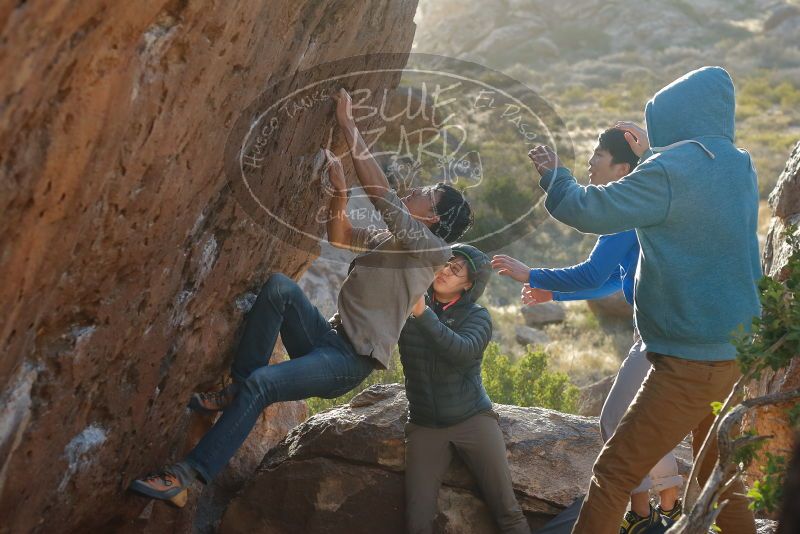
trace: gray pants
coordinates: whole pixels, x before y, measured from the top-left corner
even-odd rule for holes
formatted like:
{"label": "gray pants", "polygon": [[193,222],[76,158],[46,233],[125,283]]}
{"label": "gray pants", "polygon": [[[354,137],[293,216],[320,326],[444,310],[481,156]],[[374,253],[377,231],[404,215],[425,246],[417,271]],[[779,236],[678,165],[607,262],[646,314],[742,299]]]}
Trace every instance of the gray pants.
{"label": "gray pants", "polygon": [[[650,370],[651,365],[646,357],[646,353],[641,350],[642,342],[638,332],[634,332],[634,343],[622,365],[601,411],[600,420],[601,435],[604,441],[608,441],[631,404]],[[683,478],[679,475],[677,463],[674,455],[671,451],[659,461],[651,470],[648,475],[631,494],[635,494],[653,490],[658,492],[671,487],[680,487],[683,483]],[[670,406],[665,406],[663,410],[669,410]],[[643,448],[647,446],[646,442],[642,444]]]}
{"label": "gray pants", "polygon": [[453,450],[457,452],[475,477],[483,497],[502,533],[530,534],[530,529],[513,491],[503,436],[498,423],[497,415],[493,411],[478,414],[458,424],[444,428],[430,428],[410,423],[406,423],[406,468],[405,475],[406,521],[408,532],[412,534],[428,534],[433,532],[433,525],[437,512],[437,502],[439,490],[452,458]]}

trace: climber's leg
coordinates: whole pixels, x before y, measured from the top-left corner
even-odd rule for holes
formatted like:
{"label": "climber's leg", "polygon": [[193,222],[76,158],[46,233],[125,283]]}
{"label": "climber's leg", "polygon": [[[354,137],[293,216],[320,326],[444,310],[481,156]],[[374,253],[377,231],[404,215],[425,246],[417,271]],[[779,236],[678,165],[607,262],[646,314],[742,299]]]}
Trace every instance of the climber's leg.
{"label": "climber's leg", "polygon": [[304,355],[312,350],[319,339],[331,330],[331,326],[294,281],[280,273],[273,273],[262,288],[252,308],[247,314],[243,335],[237,347],[231,373],[237,382],[243,382],[254,370],[267,365],[274,349],[279,334],[287,351],[292,358]]}
{"label": "climber's leg", "polygon": [[336,339],[336,333],[332,332],[309,353],[301,357],[258,368],[243,382],[235,399],[187,457],[187,461],[207,483],[223,468],[245,440],[263,409],[271,403],[294,400],[300,400],[315,396],[329,398],[334,398],[345,393],[360,384],[374,369],[373,359],[355,354]]}

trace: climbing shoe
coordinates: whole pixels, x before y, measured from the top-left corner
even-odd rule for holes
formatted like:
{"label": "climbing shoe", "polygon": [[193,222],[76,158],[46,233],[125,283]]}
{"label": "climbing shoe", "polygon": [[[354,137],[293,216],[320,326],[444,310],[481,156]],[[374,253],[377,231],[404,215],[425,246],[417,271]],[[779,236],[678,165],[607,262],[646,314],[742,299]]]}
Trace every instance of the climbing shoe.
{"label": "climbing shoe", "polygon": [[175,464],[164,468],[161,472],[153,473],[132,481],[129,486],[129,490],[151,498],[164,500],[181,509],[186,504],[188,497],[188,487],[193,479],[190,467],[180,464]]}
{"label": "climbing shoe", "polygon": [[194,411],[207,414],[211,414],[222,411],[230,405],[235,397],[237,390],[236,384],[232,383],[221,390],[213,392],[197,392],[193,394],[188,404],[189,408]]}
{"label": "climbing shoe", "polygon": [[661,517],[651,505],[649,515],[645,517],[640,516],[631,510],[626,513],[620,528],[620,534],[642,534],[649,533],[652,527],[657,527],[661,522]]}
{"label": "climbing shoe", "polygon": [[660,505],[658,506],[657,511],[661,516],[667,518],[673,522],[677,522],[680,518],[682,514],[682,502],[678,499],[672,509],[667,511],[662,509]]}

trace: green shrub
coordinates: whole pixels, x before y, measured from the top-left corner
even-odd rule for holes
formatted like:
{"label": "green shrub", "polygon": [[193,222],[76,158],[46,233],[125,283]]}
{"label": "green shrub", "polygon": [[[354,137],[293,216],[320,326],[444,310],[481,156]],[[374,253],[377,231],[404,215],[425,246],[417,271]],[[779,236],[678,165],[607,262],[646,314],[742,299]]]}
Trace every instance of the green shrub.
{"label": "green shrub", "polygon": [[[548,369],[547,355],[542,351],[528,347],[524,356],[513,363],[507,355],[501,353],[500,347],[497,343],[491,342],[484,353],[482,376],[485,387],[491,399],[496,403],[524,406],[535,406],[553,409],[574,414],[577,408],[578,388],[573,385],[565,373],[553,372]],[[312,398],[307,400],[309,416],[349,402],[356,395],[372,385],[379,384],[404,383],[405,379],[398,351],[395,350],[389,364],[388,369],[374,372],[356,388],[341,396],[333,399]]]}
{"label": "green shrub", "polygon": [[485,352],[482,373],[483,382],[490,397],[496,403],[548,408],[568,413],[576,413],[579,390],[571,382],[565,373],[553,372],[548,369],[548,355],[540,349],[528,346],[524,355],[513,364],[507,355],[501,353],[499,345],[491,342]]}

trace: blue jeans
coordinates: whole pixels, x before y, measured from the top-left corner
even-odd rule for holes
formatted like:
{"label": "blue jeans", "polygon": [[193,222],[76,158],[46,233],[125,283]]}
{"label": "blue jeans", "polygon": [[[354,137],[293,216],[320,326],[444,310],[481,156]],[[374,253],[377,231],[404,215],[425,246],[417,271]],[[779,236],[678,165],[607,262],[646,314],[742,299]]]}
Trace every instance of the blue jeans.
{"label": "blue jeans", "polygon": [[[357,355],[349,342],[332,329],[329,323],[311,303],[296,283],[282,274],[272,274],[260,292],[252,309],[248,312],[243,336],[237,348],[232,368],[232,374],[238,386],[235,398],[184,461],[195,469],[204,481],[209,482],[227,463],[248,436],[263,409],[274,402],[306,399],[312,397],[335,398],[355,388],[375,369],[371,358]],[[279,333],[290,359],[273,365],[267,365]]]}

